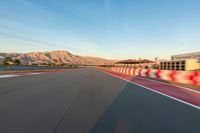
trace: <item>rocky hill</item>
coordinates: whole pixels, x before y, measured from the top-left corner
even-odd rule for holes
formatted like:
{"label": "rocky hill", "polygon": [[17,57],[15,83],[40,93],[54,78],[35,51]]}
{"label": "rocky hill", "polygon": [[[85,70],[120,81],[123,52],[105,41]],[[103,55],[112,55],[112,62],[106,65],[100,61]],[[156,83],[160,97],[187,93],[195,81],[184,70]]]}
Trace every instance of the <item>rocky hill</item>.
{"label": "rocky hill", "polygon": [[52,51],[48,52],[40,52],[22,53],[0,53],[0,61],[3,61],[5,57],[10,57],[13,59],[19,59],[22,63],[22,64],[26,65],[39,64],[47,63],[48,64],[52,63],[57,64],[67,64],[84,65],[109,65],[114,63],[115,61],[105,59],[96,57],[91,57],[74,55],[67,51]]}

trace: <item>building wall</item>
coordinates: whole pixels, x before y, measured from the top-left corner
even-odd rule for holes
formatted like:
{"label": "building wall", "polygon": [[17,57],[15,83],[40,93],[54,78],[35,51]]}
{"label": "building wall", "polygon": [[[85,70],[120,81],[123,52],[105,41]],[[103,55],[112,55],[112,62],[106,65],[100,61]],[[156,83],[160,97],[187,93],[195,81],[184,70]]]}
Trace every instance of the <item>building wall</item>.
{"label": "building wall", "polygon": [[196,70],[200,69],[200,63],[197,62],[197,60],[189,59],[187,60],[178,60],[162,61],[160,63],[160,67],[158,67],[162,70],[172,70],[187,71]]}
{"label": "building wall", "polygon": [[198,70],[199,69],[200,71],[200,63],[197,62],[197,60],[187,60],[186,66],[186,70]]}

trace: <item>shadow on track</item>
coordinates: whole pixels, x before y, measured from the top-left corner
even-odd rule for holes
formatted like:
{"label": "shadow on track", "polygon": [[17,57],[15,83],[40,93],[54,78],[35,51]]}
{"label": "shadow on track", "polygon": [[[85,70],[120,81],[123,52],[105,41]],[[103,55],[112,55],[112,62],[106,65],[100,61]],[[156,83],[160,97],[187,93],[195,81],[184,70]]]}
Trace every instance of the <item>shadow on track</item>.
{"label": "shadow on track", "polygon": [[130,83],[128,83],[121,93],[109,107],[101,117],[91,129],[88,133],[151,133],[149,132],[156,133],[181,133],[190,132],[195,133],[199,132],[200,128],[199,124],[200,122],[200,115],[200,111],[196,109],[183,104],[179,102],[173,100],[140,87]]}

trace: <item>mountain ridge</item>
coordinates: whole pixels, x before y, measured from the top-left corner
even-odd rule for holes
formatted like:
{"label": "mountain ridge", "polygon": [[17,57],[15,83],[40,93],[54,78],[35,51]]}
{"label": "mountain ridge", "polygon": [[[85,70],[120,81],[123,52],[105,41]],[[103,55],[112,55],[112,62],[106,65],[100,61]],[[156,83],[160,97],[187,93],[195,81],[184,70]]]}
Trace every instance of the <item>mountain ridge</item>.
{"label": "mountain ridge", "polygon": [[5,57],[10,57],[13,59],[19,59],[22,63],[24,65],[42,64],[46,63],[47,64],[53,63],[56,64],[65,64],[82,65],[110,65],[115,63],[117,61],[113,60],[110,60],[103,58],[98,57],[86,56],[75,55],[70,52],[62,50],[57,50],[53,51],[38,52],[20,53],[1,53],[0,51],[0,59],[1,63],[3,61]]}

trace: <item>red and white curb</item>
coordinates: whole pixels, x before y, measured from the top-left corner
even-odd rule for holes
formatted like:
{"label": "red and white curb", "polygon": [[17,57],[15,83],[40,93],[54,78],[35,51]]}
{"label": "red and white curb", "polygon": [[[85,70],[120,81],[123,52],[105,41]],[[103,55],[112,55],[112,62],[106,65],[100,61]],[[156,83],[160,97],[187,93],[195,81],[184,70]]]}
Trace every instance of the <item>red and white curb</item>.
{"label": "red and white curb", "polygon": [[147,77],[151,78],[164,80],[169,81],[177,82],[179,83],[190,84],[200,86],[200,71],[195,71],[197,72],[191,71],[185,71],[167,70],[149,69],[136,69],[124,67],[112,67],[107,70],[123,74],[130,75],[137,75],[143,77]]}
{"label": "red and white curb", "polygon": [[97,69],[99,70],[107,73],[111,75],[126,81],[134,84],[151,91],[169,98],[180,102],[195,108],[198,109],[200,109],[200,93],[199,91],[195,91],[188,88],[177,86],[165,83],[155,81],[147,79],[137,77],[133,77],[118,73],[103,69]]}

